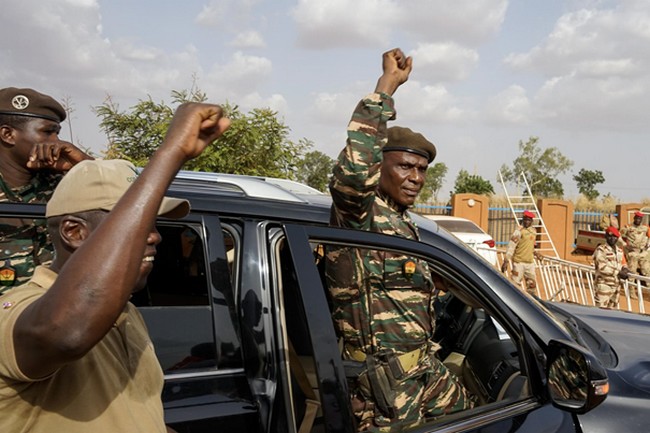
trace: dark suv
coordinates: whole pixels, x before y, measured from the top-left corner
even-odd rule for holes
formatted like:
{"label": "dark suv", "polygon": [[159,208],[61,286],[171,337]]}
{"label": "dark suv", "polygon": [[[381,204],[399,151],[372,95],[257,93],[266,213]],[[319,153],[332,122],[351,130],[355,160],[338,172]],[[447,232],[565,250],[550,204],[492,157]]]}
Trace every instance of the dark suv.
{"label": "dark suv", "polygon": [[[192,213],[182,221],[159,220],[158,228],[163,237],[147,287],[132,298],[146,319],[166,380],[163,396],[167,423],[180,432],[355,432],[338,341],[332,324],[325,284],[323,255],[331,245],[404,253],[428,260],[438,288],[436,342],[440,344],[439,357],[478,398],[477,408],[426,423],[414,431],[457,432],[579,432],[646,431],[650,421],[650,358],[648,354],[650,321],[644,316],[562,304],[544,304],[519,291],[483,259],[431,221],[419,217],[421,243],[384,235],[328,227],[330,198],[301,185],[277,179],[181,172],[168,193],[191,201]],[[0,218],[42,218],[45,206],[0,203]]]}

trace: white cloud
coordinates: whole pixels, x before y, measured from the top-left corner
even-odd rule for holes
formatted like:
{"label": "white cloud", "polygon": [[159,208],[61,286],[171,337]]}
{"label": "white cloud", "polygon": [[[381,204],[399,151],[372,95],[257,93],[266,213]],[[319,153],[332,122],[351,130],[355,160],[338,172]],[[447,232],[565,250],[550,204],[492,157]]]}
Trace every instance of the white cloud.
{"label": "white cloud", "polygon": [[495,34],[503,23],[508,0],[457,0],[452,4],[444,0],[411,0],[407,2],[396,0],[359,0],[352,2],[345,0],[299,0],[298,4],[291,12],[298,28],[298,42],[301,46],[319,49],[341,47],[370,47],[385,46],[393,34],[406,33],[420,40],[431,41],[458,41],[464,44],[478,45],[484,42],[485,38]]}
{"label": "white cloud", "polygon": [[201,12],[196,16],[195,21],[197,24],[208,27],[216,27],[225,28],[230,30],[244,26],[252,20],[252,12],[254,7],[263,0],[210,0],[207,4],[203,5]]}
{"label": "white cloud", "polygon": [[525,124],[529,122],[530,108],[530,102],[526,94],[526,90],[522,87],[517,85],[513,85],[491,98],[490,98],[485,108],[486,118],[489,123],[504,124]]}
{"label": "white cloud", "polygon": [[331,0],[327,1],[311,0],[299,0],[297,6],[291,11],[298,27],[298,43],[302,46],[312,48],[328,48],[344,46],[351,47],[382,45],[388,41],[391,32],[403,14],[403,10],[392,0]]}
{"label": "white cloud", "polygon": [[443,81],[458,81],[466,79],[474,68],[477,66],[479,58],[478,54],[475,50],[463,47],[456,43],[452,42],[443,42],[439,43],[430,43],[420,44],[412,51],[407,54],[414,58],[414,69],[412,75],[415,79],[425,79],[432,82]]}
{"label": "white cloud", "polygon": [[237,34],[235,38],[230,45],[234,47],[242,49],[249,48],[263,48],[267,46],[261,34],[256,31],[250,30]]}
{"label": "white cloud", "polygon": [[516,71],[534,72],[543,75],[545,81],[533,98],[533,115],[552,125],[572,129],[585,128],[625,130],[644,129],[648,123],[645,114],[650,110],[650,101],[646,96],[650,90],[650,78],[647,74],[650,64],[650,11],[645,2],[625,1],[610,9],[585,9],[567,13],[558,19],[554,29],[543,42],[526,53],[512,53],[504,61]]}

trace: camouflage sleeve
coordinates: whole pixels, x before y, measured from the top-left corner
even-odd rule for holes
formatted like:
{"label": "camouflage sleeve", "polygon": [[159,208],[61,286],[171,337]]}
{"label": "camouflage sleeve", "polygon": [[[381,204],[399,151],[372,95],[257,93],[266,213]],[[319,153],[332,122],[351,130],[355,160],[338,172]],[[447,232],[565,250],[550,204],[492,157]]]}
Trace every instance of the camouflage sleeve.
{"label": "camouflage sleeve", "polygon": [[511,260],[513,256],[516,249],[516,247],[521,237],[521,233],[520,229],[516,229],[513,233],[507,247],[506,252],[506,260]]}
{"label": "camouflage sleeve", "polygon": [[370,217],[368,211],[372,205],[375,197],[375,190],[378,183],[382,158],[381,150],[386,141],[387,121],[395,118],[394,101],[389,95],[382,93],[373,93],[361,100],[353,113],[347,129],[347,142],[345,147],[339,155],[329,187],[334,202],[334,210],[339,221],[345,221],[347,226],[359,229],[367,229]]}
{"label": "camouflage sleeve", "polygon": [[597,248],[593,254],[593,258],[595,269],[600,275],[605,276],[613,276],[618,273],[617,264],[614,262],[613,264],[608,258],[606,253],[601,249]]}

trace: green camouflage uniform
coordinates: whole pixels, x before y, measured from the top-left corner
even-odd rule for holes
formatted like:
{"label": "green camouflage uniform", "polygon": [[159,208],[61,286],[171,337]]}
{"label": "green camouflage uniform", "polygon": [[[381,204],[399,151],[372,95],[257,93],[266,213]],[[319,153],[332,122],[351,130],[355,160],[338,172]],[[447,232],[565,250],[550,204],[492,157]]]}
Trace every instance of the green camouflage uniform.
{"label": "green camouflage uniform", "polygon": [[[35,266],[49,264],[53,257],[53,249],[44,219],[35,220],[26,218],[21,219],[11,218],[0,218],[0,294],[13,287],[28,281],[34,271]],[[28,186],[17,189],[11,189],[4,181],[0,173],[0,202],[44,203],[51,197],[54,188],[60,179],[61,175],[53,174],[37,173]],[[12,272],[5,272],[10,268]]]}
{"label": "green camouflage uniform", "polygon": [[649,242],[649,228],[647,225],[641,224],[637,226],[633,224],[632,225],[628,225],[621,230],[621,238],[626,241],[626,250],[629,270],[635,274],[639,272],[638,269],[641,268],[640,273],[645,276],[650,275],[650,265],[647,259],[647,249]]}
{"label": "green camouflage uniform", "polygon": [[[435,326],[433,284],[427,263],[421,260],[388,252],[348,247],[336,247],[327,249],[326,260],[327,280],[332,302],[333,317],[337,331],[344,340],[344,359],[355,359],[354,353],[373,354],[387,350],[398,355],[422,348],[422,355],[414,365],[393,387],[392,403],[396,410],[396,416],[392,419],[378,411],[372,397],[360,392],[369,403],[365,410],[356,414],[360,421],[358,430],[395,431],[422,422],[424,418],[432,418],[472,407],[472,400],[453,374],[434,356],[437,346],[431,339]],[[340,154],[330,185],[333,202],[331,218],[331,225],[393,235],[415,240],[419,238],[418,230],[406,211],[381,193],[378,189],[383,146],[386,142],[387,121],[395,118],[394,103],[390,95],[374,93],[368,96],[359,103],[349,124],[347,145]],[[350,383],[352,395],[359,393],[359,383]],[[411,267],[412,271],[405,271],[405,267]]]}
{"label": "green camouflage uniform", "polygon": [[607,244],[603,243],[596,248],[592,257],[594,262],[595,270],[595,304],[600,307],[605,307],[614,308],[618,307],[618,295],[620,283],[618,275],[622,268],[626,263],[623,251],[620,247],[615,246],[615,250]]}

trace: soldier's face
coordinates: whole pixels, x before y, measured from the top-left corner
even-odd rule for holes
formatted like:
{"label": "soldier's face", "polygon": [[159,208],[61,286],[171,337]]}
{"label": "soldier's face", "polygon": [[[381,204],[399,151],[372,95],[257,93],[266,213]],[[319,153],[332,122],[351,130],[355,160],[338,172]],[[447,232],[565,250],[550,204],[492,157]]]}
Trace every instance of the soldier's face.
{"label": "soldier's face", "polygon": [[59,140],[58,135],[61,128],[59,123],[50,120],[38,118],[35,118],[13,129],[12,137],[15,151],[20,160],[26,164],[32,149],[35,144],[55,141]]}
{"label": "soldier's face", "polygon": [[405,207],[413,205],[418,194],[424,185],[428,165],[428,161],[425,157],[408,152],[398,151],[392,151],[383,153],[383,159],[380,176],[379,187],[383,193],[387,195],[398,204]]}
{"label": "soldier's face", "polygon": [[616,244],[618,240],[618,237],[610,233],[606,233],[605,237],[606,239],[607,244],[612,247],[614,247]]}
{"label": "soldier's face", "polygon": [[522,219],[522,223],[525,228],[527,228],[531,226],[533,221],[532,218],[528,217],[523,217]]}
{"label": "soldier's face", "polygon": [[637,226],[641,224],[642,218],[643,217],[638,216],[634,216],[633,222],[635,226],[636,224]]}

